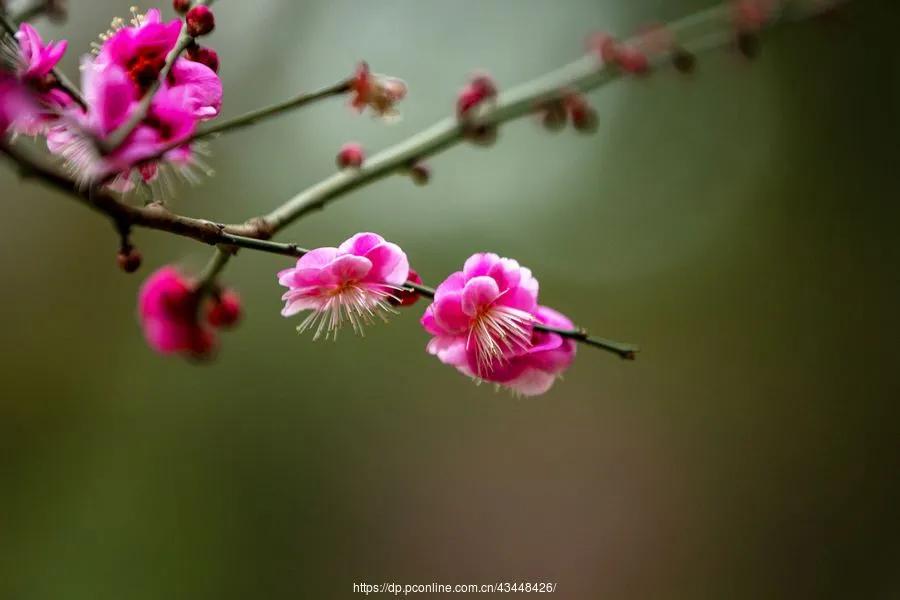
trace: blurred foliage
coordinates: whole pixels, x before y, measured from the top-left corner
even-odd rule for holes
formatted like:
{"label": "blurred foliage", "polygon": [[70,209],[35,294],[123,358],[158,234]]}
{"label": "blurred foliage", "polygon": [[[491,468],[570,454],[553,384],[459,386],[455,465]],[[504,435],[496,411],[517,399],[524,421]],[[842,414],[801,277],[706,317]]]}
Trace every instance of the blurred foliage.
{"label": "blurred foliage", "polygon": [[[421,304],[362,338],[315,344],[278,315],[280,291],[273,276],[285,259],[246,252],[225,273],[243,295],[248,315],[239,330],[225,335],[218,360],[205,366],[159,357],[145,348],[134,318],[134,297],[142,276],[168,261],[199,269],[210,249],[165,234],[137,232],[146,267],[134,277],[115,269],[116,238],[108,223],[67,199],[0,170],[3,301],[0,424],[0,597],[19,600],[351,597],[353,581],[447,582],[558,581],[562,598],[885,598],[898,596],[898,352],[898,102],[897,3],[861,1],[832,18],[779,30],[766,37],[761,58],[751,66],[727,50],[707,56],[688,80],[671,73],[617,83],[591,96],[603,119],[598,135],[548,134],[527,120],[506,126],[493,150],[461,146],[432,160],[433,179],[424,189],[399,176],[359,191],[289,229],[286,236],[306,246],[331,245],[360,230],[374,230],[401,244],[427,282],[437,282],[476,250],[493,250],[530,266],[542,281],[542,298],[600,334],[640,343],[645,351],[631,364],[584,347],[567,377],[545,397],[518,400],[471,384],[423,352],[426,337],[417,325]],[[364,57],[378,71],[405,77],[411,89],[402,123],[389,127],[330,102],[210,143],[217,176],[173,200],[180,212],[230,222],[263,212],[331,172],[337,147],[353,138],[374,152],[412,133],[449,112],[455,92],[474,68],[486,67],[507,87],[573,59],[591,30],[629,31],[646,21],[668,19],[709,4],[702,0],[414,2],[222,0],[212,44],[221,55],[228,116],[334,81]],[[72,40],[64,68],[75,74],[78,54],[128,2],[71,0],[71,20],[62,27],[40,22],[42,33]]]}

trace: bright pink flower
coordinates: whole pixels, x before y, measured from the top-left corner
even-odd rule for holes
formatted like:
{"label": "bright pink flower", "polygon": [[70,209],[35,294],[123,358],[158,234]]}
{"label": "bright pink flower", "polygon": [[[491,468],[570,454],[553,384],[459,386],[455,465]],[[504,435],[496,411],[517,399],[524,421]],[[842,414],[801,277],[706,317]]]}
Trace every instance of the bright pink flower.
{"label": "bright pink flower", "polygon": [[37,31],[27,23],[22,23],[15,35],[18,47],[11,50],[13,54],[12,59],[15,75],[29,91],[34,101],[33,110],[21,113],[13,125],[13,131],[27,135],[36,135],[44,133],[51,124],[58,119],[60,112],[73,103],[69,95],[57,86],[57,81],[52,71],[62,57],[67,47],[67,41],[44,43]]}
{"label": "bright pink flower", "polygon": [[[145,118],[116,150],[102,156],[95,146],[92,137],[104,139],[125,123],[138,105],[137,89],[130,80],[128,74],[117,64],[108,64],[102,67],[86,60],[82,66],[83,91],[89,111],[71,110],[67,119],[47,133],[48,147],[51,152],[62,155],[69,162],[70,168],[86,181],[99,179],[113,173],[121,173],[123,182],[127,182],[133,166],[141,161],[155,156],[170,145],[186,139],[194,132],[197,119],[189,110],[184,91],[170,88],[158,91]],[[190,160],[184,154],[185,150],[179,148],[169,152],[165,158],[171,160]],[[156,177],[156,168],[143,168],[138,171],[146,181]]]}
{"label": "bright pink flower", "polygon": [[213,332],[200,324],[198,299],[193,282],[185,277],[171,266],[165,266],[153,273],[144,283],[139,291],[138,306],[139,318],[148,344],[156,351],[162,354],[180,353],[200,357],[208,355],[214,347],[215,339]]}
{"label": "bright pink flower", "polygon": [[17,66],[17,75],[25,80],[36,81],[43,81],[61,59],[67,48],[68,42],[64,40],[57,42],[50,42],[45,45],[37,31],[29,23],[21,23],[15,37],[18,42],[21,60]]}
{"label": "bright pink flower", "polygon": [[279,284],[289,288],[282,298],[286,303],[281,314],[287,318],[305,310],[312,311],[297,328],[300,332],[315,328],[314,340],[325,331],[325,337],[335,337],[344,320],[349,321],[355,332],[361,334],[364,325],[371,324],[376,316],[386,320],[386,314],[394,312],[389,303],[408,278],[409,264],[406,254],[396,245],[373,233],[358,233],[336,248],[326,247],[312,250],[301,257],[294,268],[284,270],[278,273]]}
{"label": "bright pink flower", "polygon": [[421,320],[423,327],[435,337],[428,343],[427,350],[443,362],[454,366],[467,375],[489,381],[493,372],[509,362],[511,358],[521,355],[531,347],[534,313],[537,307],[538,283],[529,269],[520,266],[516,261],[490,253],[479,253],[469,258],[461,271],[452,274],[437,288],[433,302],[426,310]]}
{"label": "bright pink flower", "polygon": [[402,100],[407,92],[407,85],[400,79],[378,74],[372,73],[366,62],[361,62],[358,67],[350,85],[351,99],[351,106],[360,113],[368,106],[375,115],[388,120],[393,120],[400,116],[394,105]]}

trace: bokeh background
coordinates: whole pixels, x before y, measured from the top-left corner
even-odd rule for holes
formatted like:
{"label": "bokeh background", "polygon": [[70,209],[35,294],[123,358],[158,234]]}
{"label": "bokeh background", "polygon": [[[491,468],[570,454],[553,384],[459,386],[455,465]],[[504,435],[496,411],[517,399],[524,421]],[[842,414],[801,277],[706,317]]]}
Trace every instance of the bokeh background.
{"label": "bokeh background", "polygon": [[[12,600],[295,598],[351,598],[353,582],[452,583],[554,581],[562,598],[900,598],[898,450],[900,251],[898,244],[898,69],[896,3],[862,1],[834,18],[778,30],[765,38],[761,59],[750,65],[727,50],[704,57],[692,78],[668,73],[616,83],[590,96],[602,116],[598,135],[549,134],[527,119],[504,127],[494,149],[459,146],[431,161],[434,180],[423,189],[398,176],[356,192],[288,229],[284,237],[307,246],[332,245],[359,231],[374,230],[401,244],[427,282],[437,282],[474,251],[492,250],[530,266],[541,280],[543,298],[598,334],[640,343],[644,352],[631,364],[584,347],[565,378],[544,397],[521,399],[473,385],[425,353],[420,304],[362,338],[313,343],[282,317],[274,273],[290,261],[247,251],[226,271],[225,280],[243,294],[247,316],[238,330],[224,335],[217,361],[203,365],[157,356],[144,345],[135,317],[135,294],[143,277],[165,262],[199,270],[211,251],[195,242],[149,231],[135,233],[146,266],[133,277],[115,268],[116,237],[106,221],[63,196],[0,170],[0,277],[3,283],[0,317],[0,597]],[[707,0],[491,0],[483,2],[221,1],[212,44],[221,55],[226,117],[335,81],[362,59],[410,84],[402,122],[392,126],[351,114],[338,99],[211,142],[215,177],[171,200],[179,212],[231,222],[262,213],[333,171],[335,149],[352,138],[374,152],[445,116],[468,72],[486,67],[504,87],[526,80],[577,57],[586,34],[599,28],[622,32],[712,4]],[[43,34],[72,41],[63,67],[76,74],[78,55],[130,2],[72,0],[68,24],[38,23]]]}

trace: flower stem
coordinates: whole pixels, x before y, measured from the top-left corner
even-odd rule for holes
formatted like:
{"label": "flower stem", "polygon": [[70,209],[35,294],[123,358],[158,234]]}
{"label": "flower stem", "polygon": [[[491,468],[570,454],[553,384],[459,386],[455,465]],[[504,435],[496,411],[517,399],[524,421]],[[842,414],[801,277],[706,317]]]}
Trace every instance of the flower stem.
{"label": "flower stem", "polygon": [[[288,100],[273,105],[248,112],[232,119],[226,120],[193,134],[186,139],[176,141],[168,144],[157,153],[140,161],[146,163],[161,159],[170,151],[205,138],[248,127],[268,119],[327,98],[347,93],[350,84],[349,80],[343,80],[335,84],[307,94],[302,94]],[[102,185],[117,177],[119,173],[111,173],[94,185]]]}
{"label": "flower stem", "polygon": [[212,256],[199,277],[196,288],[196,293],[201,297],[210,292],[214,288],[216,279],[219,274],[224,268],[230,259],[232,254],[225,249],[217,246]]}

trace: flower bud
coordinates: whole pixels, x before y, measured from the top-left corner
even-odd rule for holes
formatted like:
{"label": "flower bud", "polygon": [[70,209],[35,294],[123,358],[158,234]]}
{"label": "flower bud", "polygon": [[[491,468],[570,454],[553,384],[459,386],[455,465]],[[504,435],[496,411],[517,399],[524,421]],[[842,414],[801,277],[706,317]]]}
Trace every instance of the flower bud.
{"label": "flower bud", "polygon": [[214,72],[217,73],[219,68],[219,58],[217,53],[211,48],[195,45],[187,50],[187,57],[189,60],[203,64],[209,68]]}
{"label": "flower bud", "polygon": [[128,246],[120,249],[117,255],[117,262],[120,269],[127,273],[132,273],[138,270],[142,262],[142,256],[140,252],[133,247]]}
{"label": "flower bud", "polygon": [[431,174],[431,170],[427,164],[420,162],[416,162],[410,167],[409,172],[410,177],[415,184],[419,186],[424,186],[429,182]]}
{"label": "flower bud", "polygon": [[694,54],[682,47],[676,47],[672,53],[672,63],[675,69],[681,73],[688,74],[694,71],[696,64],[696,57]]}
{"label": "flower bud", "polygon": [[565,103],[561,101],[554,101],[546,105],[540,115],[541,122],[545,129],[552,131],[558,131],[564,127],[567,121],[567,113]]}
{"label": "flower bud", "polygon": [[365,157],[364,151],[361,145],[355,142],[348,142],[343,145],[336,157],[336,163],[339,169],[354,168],[358,168],[363,164]]}
{"label": "flower bud", "polygon": [[[390,304],[396,306],[405,307],[410,306],[416,303],[420,297],[419,293],[412,290],[402,289],[395,292],[394,297],[389,299]],[[422,280],[415,270],[410,268],[407,281],[418,284],[422,284]]]}
{"label": "flower bud", "polygon": [[191,9],[192,0],[173,0],[173,8],[176,13],[183,15],[187,13]]}
{"label": "flower bud", "polygon": [[488,100],[494,99],[497,94],[497,88],[492,78],[486,74],[482,73],[473,76],[468,83],[459,93],[457,97],[457,116],[460,118],[466,117],[477,106]]}
{"label": "flower bud", "polygon": [[596,131],[598,123],[598,119],[596,111],[588,102],[586,98],[580,93],[573,93],[566,97],[566,108],[568,109],[574,128],[578,131],[584,133],[592,133]]}
{"label": "flower bud", "polygon": [[239,322],[241,315],[241,305],[239,296],[234,292],[230,290],[226,290],[217,297],[213,298],[212,302],[207,311],[207,322],[214,327],[221,328],[228,328],[234,326]]}
{"label": "flower bud", "polygon": [[206,5],[198,5],[190,9],[186,14],[185,19],[187,26],[187,33],[193,37],[198,37],[206,35],[213,31],[215,24],[215,18],[213,13]]}

